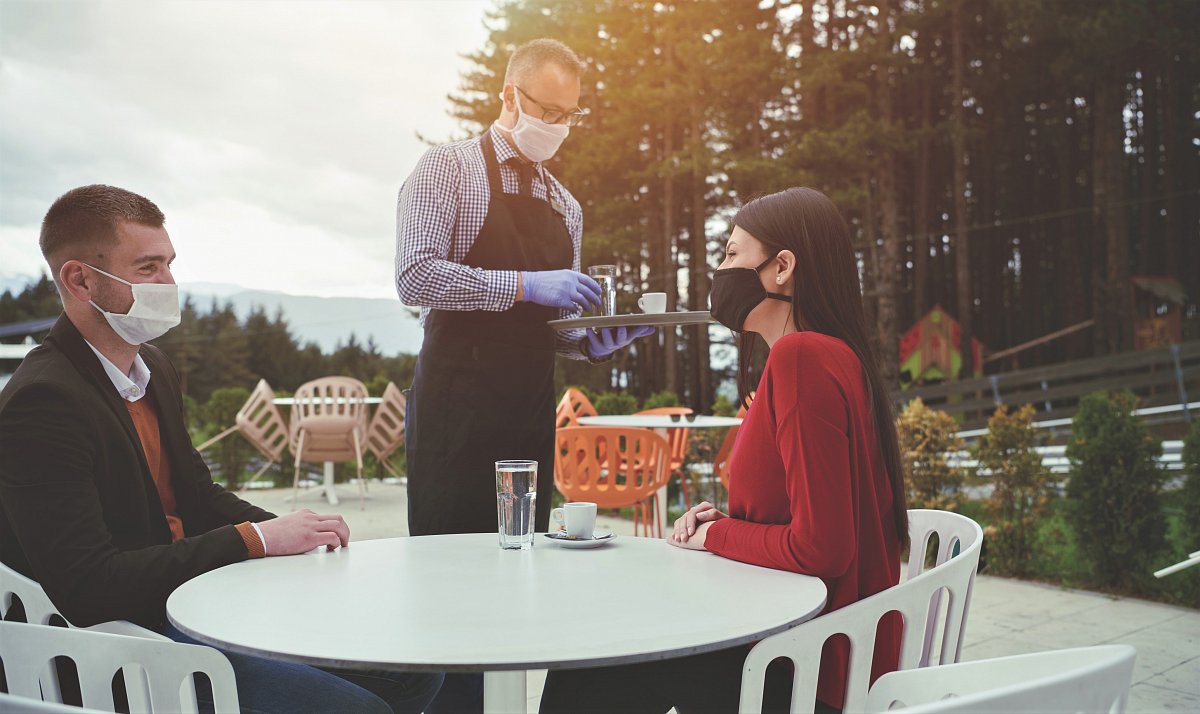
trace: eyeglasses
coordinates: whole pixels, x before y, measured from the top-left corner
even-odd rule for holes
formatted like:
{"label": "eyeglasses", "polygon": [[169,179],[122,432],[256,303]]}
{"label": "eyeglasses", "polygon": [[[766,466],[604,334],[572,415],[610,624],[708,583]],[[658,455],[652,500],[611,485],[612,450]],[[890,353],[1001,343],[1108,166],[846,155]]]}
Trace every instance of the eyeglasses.
{"label": "eyeglasses", "polygon": [[571,127],[577,126],[590,112],[586,109],[579,108],[569,111],[564,111],[548,108],[529,95],[522,89],[518,86],[514,84],[514,86],[520,94],[538,107],[542,113],[541,120],[549,124],[560,124],[564,123]]}

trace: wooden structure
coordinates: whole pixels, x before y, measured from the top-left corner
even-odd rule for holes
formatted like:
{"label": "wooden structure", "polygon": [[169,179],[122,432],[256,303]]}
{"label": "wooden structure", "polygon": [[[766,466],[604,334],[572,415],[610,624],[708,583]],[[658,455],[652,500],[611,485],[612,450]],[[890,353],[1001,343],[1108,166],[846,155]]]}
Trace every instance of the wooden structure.
{"label": "wooden structure", "polygon": [[1134,350],[1142,350],[1181,342],[1183,308],[1186,303],[1186,297],[1182,285],[1175,278],[1167,276],[1133,276],[1131,280],[1131,296],[1134,318]]}
{"label": "wooden structure", "polygon": [[[938,305],[934,307],[904,334],[900,342],[899,352],[901,385],[906,388],[912,385],[934,384],[958,379],[963,376],[963,355],[961,347],[961,329],[959,323]],[[972,339],[970,375],[978,376],[982,374],[984,345],[977,340]]]}

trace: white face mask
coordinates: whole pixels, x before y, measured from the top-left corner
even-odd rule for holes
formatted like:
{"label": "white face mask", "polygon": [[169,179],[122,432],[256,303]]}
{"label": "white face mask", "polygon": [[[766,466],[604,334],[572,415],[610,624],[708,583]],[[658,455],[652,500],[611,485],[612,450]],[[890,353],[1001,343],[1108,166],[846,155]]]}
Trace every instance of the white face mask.
{"label": "white face mask", "polygon": [[517,109],[518,118],[511,132],[512,138],[518,149],[524,156],[535,162],[543,162],[552,158],[568,135],[570,128],[565,124],[549,124],[539,119],[535,119],[524,113],[521,108],[519,93],[514,84],[514,103]]}
{"label": "white face mask", "polygon": [[132,345],[139,345],[159,337],[181,322],[178,289],[176,284],[144,283],[132,283],[85,263],[88,267],[103,275],[131,286],[133,303],[126,314],[112,313],[104,310],[93,301],[89,303],[102,314],[112,328],[123,340]]}

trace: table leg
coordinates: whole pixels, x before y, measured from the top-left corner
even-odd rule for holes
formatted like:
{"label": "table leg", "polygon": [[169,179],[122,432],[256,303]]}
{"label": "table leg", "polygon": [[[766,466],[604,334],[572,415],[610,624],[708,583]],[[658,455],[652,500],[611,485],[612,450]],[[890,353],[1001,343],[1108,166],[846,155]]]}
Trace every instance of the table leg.
{"label": "table leg", "polygon": [[339,500],[334,485],[334,463],[328,461],[324,463],[324,490],[325,496],[329,504],[335,506],[339,504]]}
{"label": "table leg", "polygon": [[527,698],[526,671],[521,671],[484,672],[484,714],[501,714],[524,713],[527,709]]}

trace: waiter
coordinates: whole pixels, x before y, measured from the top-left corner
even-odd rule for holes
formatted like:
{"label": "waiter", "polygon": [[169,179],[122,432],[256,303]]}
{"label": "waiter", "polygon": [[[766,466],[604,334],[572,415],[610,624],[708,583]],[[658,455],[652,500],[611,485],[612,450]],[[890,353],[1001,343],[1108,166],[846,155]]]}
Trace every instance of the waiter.
{"label": "waiter", "polygon": [[411,535],[496,531],[495,460],[534,459],[539,463],[535,529],[547,531],[553,482],[555,353],[600,363],[653,328],[553,332],[547,321],[579,316],[582,310],[600,304],[600,286],[580,271],[582,214],[579,202],[543,167],[587,112],[578,107],[583,63],[571,49],[556,40],[538,39],[519,47],[510,58],[500,96],[504,104],[498,120],[481,137],[430,148],[404,184],[398,198],[396,284],[402,302],[420,307],[425,334],[409,401],[406,428],[409,525]]}

